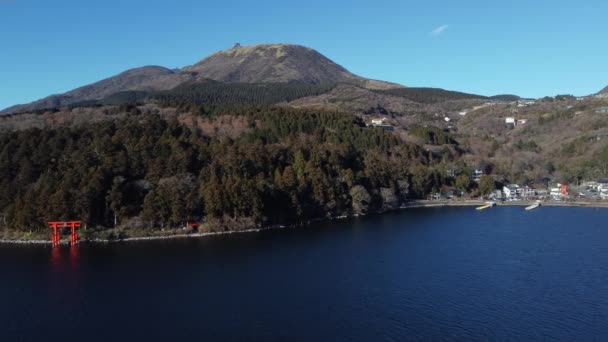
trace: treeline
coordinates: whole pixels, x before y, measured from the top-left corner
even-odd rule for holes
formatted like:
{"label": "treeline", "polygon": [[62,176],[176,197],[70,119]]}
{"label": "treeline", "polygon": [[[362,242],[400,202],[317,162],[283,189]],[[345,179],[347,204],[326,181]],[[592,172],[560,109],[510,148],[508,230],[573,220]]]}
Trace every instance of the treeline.
{"label": "treeline", "polygon": [[487,99],[487,97],[483,96],[459,92],[446,90],[438,88],[395,88],[397,89],[379,90],[375,92],[402,97],[415,102],[431,104],[453,100],[480,99]]}
{"label": "treeline", "polygon": [[248,106],[230,111],[231,115],[247,117],[249,129],[234,140],[226,137],[211,138],[202,135],[201,131],[155,115],[132,111],[123,119],[54,130],[34,129],[0,134],[0,210],[9,228],[23,231],[32,230],[43,231],[47,220],[81,219],[90,226],[113,227],[115,220],[125,226],[138,224],[148,229],[180,226],[183,222],[213,219],[247,219],[252,225],[296,223],[316,218],[391,209],[409,198],[421,197],[451,182],[440,169],[432,156],[416,145],[405,143],[389,132],[366,129],[359,119],[345,114],[260,106]]}
{"label": "treeline", "polygon": [[169,91],[156,93],[151,96],[152,99],[157,100],[162,106],[175,106],[186,103],[200,105],[200,104],[225,105],[254,104],[273,104],[283,102],[288,102],[303,97],[320,95],[328,92],[336,86],[332,84],[281,83],[249,84],[251,83],[225,83],[209,80],[201,82],[196,82],[183,84]]}

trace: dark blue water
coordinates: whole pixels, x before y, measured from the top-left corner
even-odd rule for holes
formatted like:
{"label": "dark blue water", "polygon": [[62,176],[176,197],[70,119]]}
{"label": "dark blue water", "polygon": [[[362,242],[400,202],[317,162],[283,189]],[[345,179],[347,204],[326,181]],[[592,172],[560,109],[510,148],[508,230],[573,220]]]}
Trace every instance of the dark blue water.
{"label": "dark blue water", "polygon": [[318,225],[305,228],[197,239],[100,245],[82,245],[75,249],[66,248],[53,252],[47,247],[0,247],[0,340],[12,341],[67,340],[91,341],[144,340],[300,340],[304,341],[453,340],[608,340],[608,209],[544,207],[531,213],[519,208],[500,208],[480,212],[467,208],[414,209],[392,214]]}

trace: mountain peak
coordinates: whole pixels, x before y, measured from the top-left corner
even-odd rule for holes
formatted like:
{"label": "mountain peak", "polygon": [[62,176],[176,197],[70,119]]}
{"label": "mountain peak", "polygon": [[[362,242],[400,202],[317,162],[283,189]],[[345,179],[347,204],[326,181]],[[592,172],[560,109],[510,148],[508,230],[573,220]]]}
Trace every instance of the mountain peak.
{"label": "mountain peak", "polygon": [[208,78],[224,82],[255,83],[275,83],[300,82],[313,84],[332,83],[348,83],[375,89],[397,88],[402,86],[386,82],[371,80],[353,74],[315,50],[301,45],[285,44],[266,44],[243,46],[237,43],[233,48],[216,52],[195,64],[183,69],[184,71],[195,72]]}

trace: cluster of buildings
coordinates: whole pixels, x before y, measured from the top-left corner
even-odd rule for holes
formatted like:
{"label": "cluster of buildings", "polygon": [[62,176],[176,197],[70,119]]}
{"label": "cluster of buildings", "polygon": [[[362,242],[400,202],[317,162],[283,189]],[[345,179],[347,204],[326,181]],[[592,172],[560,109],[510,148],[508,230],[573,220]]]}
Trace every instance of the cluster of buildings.
{"label": "cluster of buildings", "polygon": [[532,99],[522,99],[517,101],[517,107],[525,107],[530,106],[536,104],[536,101]]}
{"label": "cluster of buildings", "polygon": [[588,182],[582,183],[579,188],[578,193],[579,197],[593,199],[597,199],[608,200],[608,179],[603,180],[596,182]]}
{"label": "cluster of buildings", "polygon": [[[584,182],[579,186],[557,183],[552,183],[545,187],[536,188],[532,186],[528,185],[521,186],[517,184],[508,184],[494,190],[487,198],[497,201],[544,200],[562,201],[572,198],[579,198],[583,200],[608,200],[608,178],[595,182]],[[451,190],[433,194],[431,198],[437,200],[444,198],[449,199],[466,196],[464,192]],[[480,169],[475,169],[470,176],[470,180],[479,183],[481,178],[485,173]],[[462,173],[455,169],[446,169],[448,176],[453,178]]]}
{"label": "cluster of buildings", "polygon": [[524,200],[547,199],[560,200],[568,198],[570,195],[568,185],[558,183],[556,186],[545,189],[540,189],[529,186],[520,186],[517,184],[509,184],[502,187],[502,189],[496,189],[490,196],[493,200],[512,201]]}
{"label": "cluster of buildings", "polygon": [[582,199],[597,200],[608,200],[608,179],[597,182],[586,182],[577,187],[572,187],[566,184],[557,183],[550,186],[546,189],[538,189],[528,186],[520,186],[516,184],[505,185],[502,189],[497,189],[490,197],[496,200],[513,201],[522,200],[549,199],[558,201],[573,197],[577,197]]}

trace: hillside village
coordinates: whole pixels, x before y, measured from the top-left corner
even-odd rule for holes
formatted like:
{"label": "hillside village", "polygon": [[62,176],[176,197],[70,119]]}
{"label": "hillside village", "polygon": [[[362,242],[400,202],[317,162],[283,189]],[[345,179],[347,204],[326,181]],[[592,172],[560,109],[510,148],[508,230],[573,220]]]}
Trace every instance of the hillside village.
{"label": "hillside village", "polygon": [[[442,133],[454,137],[455,143],[446,145],[426,144],[428,152],[440,154],[447,147],[451,149],[466,149],[456,163],[445,162],[446,172],[455,179],[460,174],[466,174],[471,183],[459,189],[455,186],[434,193],[428,198],[437,199],[452,199],[462,197],[484,198],[504,201],[537,200],[569,201],[578,200],[608,200],[608,181],[605,168],[608,164],[608,115],[608,98],[604,95],[577,97],[563,95],[538,99],[521,99],[509,102],[469,100],[463,101],[453,109],[446,110],[438,106],[425,118],[413,123],[411,116],[377,116],[367,121],[369,127],[393,130],[406,139],[425,143],[412,135],[412,126],[439,127]],[[478,183],[483,175],[491,177],[494,187],[491,193],[480,193]]]}

